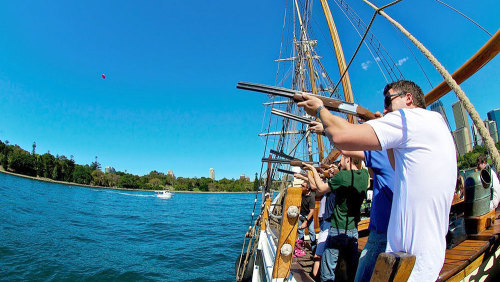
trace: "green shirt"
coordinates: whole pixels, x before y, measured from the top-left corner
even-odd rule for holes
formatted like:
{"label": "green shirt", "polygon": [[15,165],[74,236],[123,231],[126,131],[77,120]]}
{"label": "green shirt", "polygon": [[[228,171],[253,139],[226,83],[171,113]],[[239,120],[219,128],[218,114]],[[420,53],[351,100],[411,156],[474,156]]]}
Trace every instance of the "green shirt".
{"label": "green shirt", "polygon": [[369,175],[366,169],[360,170],[340,170],[334,177],[329,179],[328,183],[331,190],[335,195],[335,205],[332,213],[331,222],[331,226],[347,230],[357,228],[356,226],[360,219],[360,209],[363,199],[364,199],[369,182]]}

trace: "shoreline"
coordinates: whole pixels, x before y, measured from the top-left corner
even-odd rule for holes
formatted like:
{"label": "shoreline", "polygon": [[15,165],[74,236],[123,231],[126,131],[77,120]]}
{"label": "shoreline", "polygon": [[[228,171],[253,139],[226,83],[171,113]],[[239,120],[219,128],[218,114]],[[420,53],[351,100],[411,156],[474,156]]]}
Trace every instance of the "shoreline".
{"label": "shoreline", "polygon": [[[4,169],[0,165],[0,173],[2,173],[10,175],[29,179],[39,181],[45,182],[65,185],[72,186],[77,186],[89,188],[106,189],[118,190],[129,191],[142,191],[149,192],[162,191],[160,190],[156,190],[136,189],[130,188],[110,187],[98,186],[82,184],[70,182],[62,181],[55,180],[47,178],[30,176],[11,172]],[[214,194],[231,193],[255,193],[255,191],[241,192],[232,192],[222,191],[218,192],[202,191],[169,191],[172,193],[210,193]]]}

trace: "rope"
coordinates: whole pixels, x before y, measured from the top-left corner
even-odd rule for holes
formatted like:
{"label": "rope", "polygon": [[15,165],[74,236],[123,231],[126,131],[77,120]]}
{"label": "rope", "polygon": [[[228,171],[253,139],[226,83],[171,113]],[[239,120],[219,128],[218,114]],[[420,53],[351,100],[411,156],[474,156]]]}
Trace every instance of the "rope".
{"label": "rope", "polygon": [[362,0],[364,1],[395,26],[404,34],[408,37],[436,68],[450,87],[456,94],[458,98],[462,103],[479,131],[493,160],[497,174],[500,167],[500,155],[498,150],[497,150],[494,142],[476,110],[464,92],[449,73],[425,46],[421,43],[403,27],[398,22],[393,19],[382,10],[385,7],[378,8],[367,0]]}
{"label": "rope", "polygon": [[341,77],[334,88],[334,92],[336,90],[338,86],[341,82],[348,70],[359,50],[371,27],[376,16],[379,11],[380,10],[393,5],[403,0],[397,0],[384,6],[376,10],[362,38],[348,64]]}
{"label": "rope", "polygon": [[457,13],[464,17],[470,21],[474,24],[481,29],[491,37],[492,37],[492,33],[491,35],[487,30],[470,18],[458,10],[447,4],[439,0],[434,0],[437,2],[451,9]]}
{"label": "rope", "polygon": [[[381,67],[378,61],[373,53],[371,49],[365,41],[364,43],[370,53],[386,82],[387,83],[389,83],[389,81],[386,76]],[[340,9],[349,21],[353,27],[360,37],[362,37],[362,36],[358,29],[354,24],[354,23],[341,6],[336,0],[335,2]],[[358,20],[358,23],[362,22],[359,18]]]}

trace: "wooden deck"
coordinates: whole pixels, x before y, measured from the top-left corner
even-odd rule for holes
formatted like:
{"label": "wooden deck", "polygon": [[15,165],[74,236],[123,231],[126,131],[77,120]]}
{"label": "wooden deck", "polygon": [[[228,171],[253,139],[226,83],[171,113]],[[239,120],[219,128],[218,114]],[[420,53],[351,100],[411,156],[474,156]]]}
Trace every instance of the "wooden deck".
{"label": "wooden deck", "polygon": [[[459,281],[466,277],[479,267],[479,266],[499,248],[500,244],[500,210],[497,209],[494,222],[491,227],[477,234],[473,234],[469,235],[467,240],[458,245],[452,249],[446,251],[445,261],[439,277],[437,281]],[[292,272],[298,281],[314,281],[309,275],[312,271],[313,257],[309,249],[307,250],[306,255],[300,258],[294,258],[292,262]],[[363,220],[358,226],[361,236],[358,241],[358,247],[360,252],[364,247],[368,238],[367,228],[370,220]]]}

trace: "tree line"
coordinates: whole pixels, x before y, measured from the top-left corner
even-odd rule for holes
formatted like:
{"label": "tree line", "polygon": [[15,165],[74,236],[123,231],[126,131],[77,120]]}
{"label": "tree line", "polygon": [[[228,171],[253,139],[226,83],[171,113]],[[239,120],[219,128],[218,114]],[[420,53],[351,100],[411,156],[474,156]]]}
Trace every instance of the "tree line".
{"label": "tree line", "polygon": [[4,170],[33,177],[41,177],[54,180],[96,186],[151,190],[158,190],[169,188],[178,191],[233,192],[254,191],[258,190],[259,185],[256,173],[254,182],[252,182],[244,178],[238,179],[228,179],[214,180],[205,177],[197,178],[186,178],[180,177],[176,178],[172,175],[167,175],[161,172],[153,171],[146,175],[141,176],[119,171],[111,173],[102,171],[100,163],[96,160],[89,165],[84,165],[76,164],[72,155],[69,159],[63,155],[53,155],[48,152],[44,154],[37,154],[35,150],[36,144],[34,142],[32,152],[28,152],[17,145],[11,145],[7,140],[3,143],[0,139],[0,165]]}
{"label": "tree line", "polygon": [[[476,167],[477,158],[481,155],[483,154],[488,156],[488,152],[485,146],[477,145],[473,148],[473,150],[472,151],[467,153],[462,156],[458,156],[457,161],[459,170],[465,170]],[[496,143],[496,147],[500,152],[500,142]]]}

